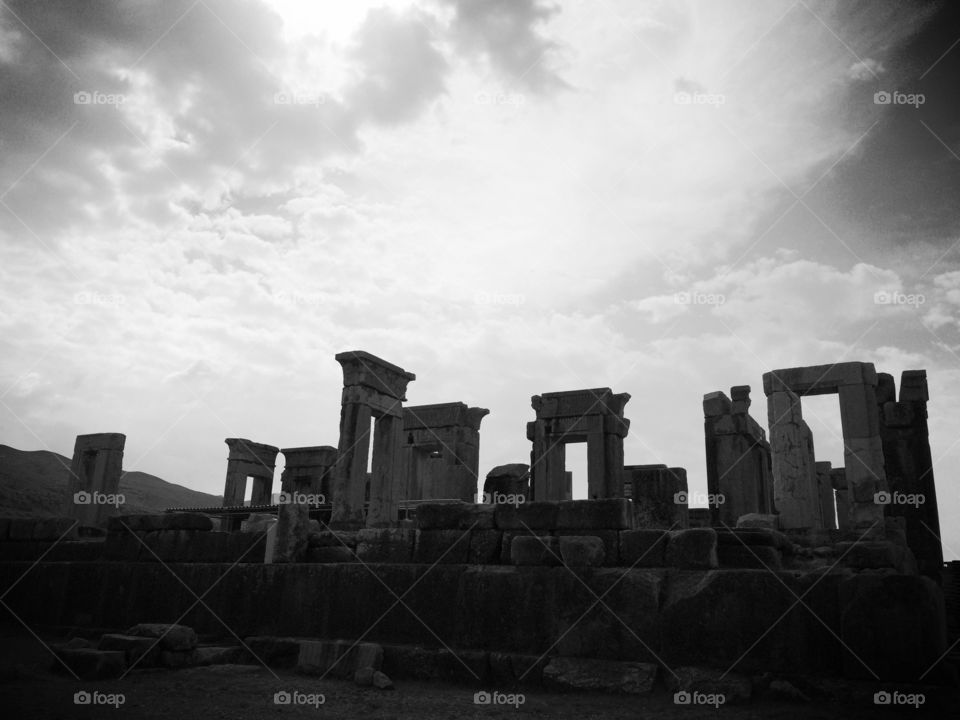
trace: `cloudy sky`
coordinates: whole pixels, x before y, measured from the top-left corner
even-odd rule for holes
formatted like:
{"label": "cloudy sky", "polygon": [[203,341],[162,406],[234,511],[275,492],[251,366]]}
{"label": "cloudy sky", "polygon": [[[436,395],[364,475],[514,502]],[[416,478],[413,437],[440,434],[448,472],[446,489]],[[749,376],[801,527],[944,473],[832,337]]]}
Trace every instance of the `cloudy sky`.
{"label": "cloudy sky", "polygon": [[[459,400],[491,409],[482,426],[481,475],[496,464],[527,461],[531,394],[604,385],[631,394],[626,461],[685,466],[693,489],[705,492],[701,395],[742,383],[754,386],[753,416],[767,423],[760,375],[770,369],[853,360],[874,362],[881,371],[927,368],[931,389],[930,422],[947,557],[960,551],[960,497],[951,475],[960,458],[960,102],[960,11],[937,3],[705,0],[701,2],[474,0],[364,1],[228,0],[2,1],[0,17],[0,443],[70,454],[76,433],[125,432],[125,465],[201,490],[222,493],[228,436],[285,446],[337,444],[341,377],[336,351],[364,349],[418,374],[407,393],[411,405]],[[843,464],[836,399],[805,400],[819,459]],[[571,453],[577,495],[584,496],[582,455]]]}

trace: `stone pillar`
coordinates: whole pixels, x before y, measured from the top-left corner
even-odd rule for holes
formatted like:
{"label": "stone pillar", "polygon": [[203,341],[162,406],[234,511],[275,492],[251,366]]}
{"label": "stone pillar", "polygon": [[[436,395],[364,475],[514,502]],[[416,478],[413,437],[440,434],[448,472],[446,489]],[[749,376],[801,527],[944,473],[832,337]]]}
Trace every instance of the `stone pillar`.
{"label": "stone pillar", "polygon": [[285,492],[298,492],[323,496],[323,502],[331,503],[330,484],[330,470],[335,465],[337,457],[337,448],[330,446],[312,446],[308,447],[286,448],[281,450],[285,460],[285,467],[281,477],[281,490]]}
{"label": "stone pillar", "polygon": [[[925,370],[909,370],[902,373],[899,403],[892,397],[881,404],[880,424],[886,476],[889,486],[889,504],[885,506],[887,514],[892,517],[903,517],[906,525],[907,544],[915,555],[920,573],[940,582],[943,562],[938,507],[929,440],[927,404],[929,397]],[[894,380],[887,375],[891,388]]]}
{"label": "stone pillar", "polygon": [[839,530],[848,530],[852,529],[851,522],[851,507],[849,487],[847,482],[844,468],[832,468],[830,471],[830,478],[831,486],[834,491],[834,496],[836,507],[836,516],[837,526]]}
{"label": "stone pillar", "polygon": [[802,417],[800,397],[785,388],[768,394],[768,410],[775,504],[779,511],[781,528],[817,527],[819,500],[811,431]]}
{"label": "stone pillar", "polygon": [[625,466],[623,471],[625,488],[629,488],[629,495],[632,499],[639,528],[683,529],[689,527],[688,486],[685,468],[669,468],[663,464],[647,465]]}
{"label": "stone pillar", "polygon": [[836,510],[832,480],[832,464],[828,462],[816,462],[815,467],[817,475],[819,522],[817,527],[825,529],[837,529],[835,514]]}
{"label": "stone pillar", "polygon": [[[400,447],[403,440],[403,403],[407,386],[416,377],[401,368],[363,351],[351,351],[337,354],[335,359],[342,365],[344,380],[337,462],[332,473],[333,503],[331,522],[342,527],[359,525],[378,526],[395,522],[397,518],[397,498],[401,492],[396,486],[403,482],[406,474],[400,463]],[[370,485],[369,512],[364,513],[367,478],[367,460],[371,441],[373,445]],[[374,438],[370,438],[370,419],[375,418]]]}
{"label": "stone pillar", "polygon": [[328,502],[326,496],[329,484],[328,470],[335,463],[337,450],[329,446],[316,446],[284,449],[285,467],[281,477],[281,495],[279,503],[277,523],[272,548],[272,561],[280,563],[301,561],[307,547],[310,523],[310,509],[318,504]]}
{"label": "stone pillar", "polygon": [[851,495],[852,525],[856,528],[866,528],[878,522],[882,528],[883,508],[874,500],[878,494],[886,489],[882,441],[879,432],[879,421],[875,391],[876,381],[875,376],[873,384],[842,385],[838,390],[844,443],[844,467]]}
{"label": "stone pillar", "polygon": [[[229,448],[227,473],[225,483],[223,507],[243,506],[248,476],[253,479],[250,506],[272,505],[272,489],[276,460],[279,448],[241,438],[226,438],[225,442]],[[234,530],[239,528],[240,521],[234,518],[224,517],[225,529]]]}
{"label": "stone pillar", "polygon": [[77,520],[80,526],[104,526],[108,518],[116,514],[123,500],[119,492],[125,436],[119,433],[97,433],[77,436],[71,465],[66,515]]}
{"label": "stone pillar", "polygon": [[736,386],[731,389],[733,402],[721,391],[705,394],[703,401],[708,493],[718,500],[710,506],[711,524],[735,527],[739,516],[755,513],[768,514],[773,513],[773,489],[771,473],[770,447],[763,429],[748,413],[750,405],[750,386]]}

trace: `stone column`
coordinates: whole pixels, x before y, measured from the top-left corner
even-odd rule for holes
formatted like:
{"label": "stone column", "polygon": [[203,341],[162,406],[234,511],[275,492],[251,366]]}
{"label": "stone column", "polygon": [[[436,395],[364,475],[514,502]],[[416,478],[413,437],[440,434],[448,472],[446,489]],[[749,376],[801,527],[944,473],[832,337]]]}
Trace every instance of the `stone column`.
{"label": "stone column", "polygon": [[371,410],[369,405],[357,402],[343,403],[341,410],[340,437],[337,458],[333,473],[333,505],[331,522],[341,524],[363,523],[364,518],[364,507],[366,492],[366,474],[371,440],[370,436]]}
{"label": "stone column", "polygon": [[877,494],[886,490],[886,483],[882,442],[879,431],[879,421],[875,391],[876,381],[874,373],[873,385],[869,383],[841,385],[838,389],[844,445],[844,459],[845,473],[850,491],[851,509],[851,525],[856,529],[863,529],[876,524],[882,527],[884,513],[883,506],[875,501]]}
{"label": "stone column", "polygon": [[802,417],[800,398],[790,390],[777,390],[768,394],[768,416],[770,432],[775,503],[780,513],[780,523],[782,528],[816,527],[819,502],[811,432]]}
{"label": "stone column", "polygon": [[817,473],[819,522],[817,527],[825,529],[836,529],[836,525],[834,491],[832,480],[832,464],[828,462],[815,462],[815,468]]}
{"label": "stone column", "polygon": [[367,527],[386,527],[397,522],[398,516],[397,504],[400,494],[400,479],[402,475],[400,464],[400,451],[403,440],[403,417],[385,415],[375,420],[373,460],[370,484],[370,501],[366,523]]}
{"label": "stone column", "polygon": [[851,522],[851,508],[849,487],[846,478],[844,468],[831,468],[830,475],[831,486],[834,491],[834,497],[836,505],[836,517],[838,530],[848,530],[852,529]]}
{"label": "stone column", "polygon": [[101,433],[77,436],[70,472],[67,506],[67,515],[77,520],[80,526],[101,526],[106,524],[108,518],[116,514],[122,501],[119,491],[125,436],[119,433]]}
{"label": "stone column", "polygon": [[[244,506],[247,478],[253,477],[253,487],[251,493],[251,505],[272,505],[272,486],[276,460],[279,448],[241,438],[228,438],[224,440],[229,450],[223,502],[224,507]],[[239,529],[240,521],[236,518],[224,517],[224,529],[233,530]]]}
{"label": "stone column", "polygon": [[278,511],[278,518],[273,545],[273,563],[301,562],[309,540],[310,518],[311,502],[327,502],[328,469],[336,462],[336,448],[327,446],[288,448],[281,450],[285,458],[285,467],[281,477],[281,496]]}

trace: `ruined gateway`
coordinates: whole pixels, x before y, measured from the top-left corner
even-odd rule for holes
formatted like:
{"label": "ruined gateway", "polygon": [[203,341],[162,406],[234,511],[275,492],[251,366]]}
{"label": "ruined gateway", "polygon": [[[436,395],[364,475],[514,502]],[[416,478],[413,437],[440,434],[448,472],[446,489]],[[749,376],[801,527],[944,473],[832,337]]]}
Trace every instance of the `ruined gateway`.
{"label": "ruined gateway", "polygon": [[[305,672],[349,676],[362,655],[393,676],[438,677],[481,685],[550,684],[648,693],[659,676],[671,688],[717,689],[735,697],[751,695],[751,674],[933,683],[951,682],[938,515],[927,427],[925,371],[904,372],[898,397],[894,379],[864,362],[776,370],[763,375],[770,435],[750,414],[750,386],[708,393],[703,400],[709,507],[690,507],[685,469],[664,464],[624,466],[623,442],[630,428],[624,413],[631,396],[605,387],[533,396],[529,460],[490,469],[478,498],[480,425],[488,410],[459,403],[404,406],[414,374],[363,351],[337,354],[344,374],[338,443],[289,449],[229,437],[223,508],[173,508],[159,516],[119,515],[111,504],[77,504],[76,493],[116,493],[122,464],[123,434],[78,436],[66,515],[62,520],[6,522],[0,572],[7,602],[30,626],[118,628],[95,652],[125,651],[123,666],[197,662],[200,650],[188,647],[159,658],[130,652],[143,639],[121,632],[140,623],[173,623],[230,639],[221,661],[297,665]],[[844,468],[816,461],[812,434],[802,415],[802,397],[827,393],[839,396],[845,452]],[[564,446],[587,443],[588,500],[572,500]],[[286,457],[278,501],[272,483],[279,452]],[[246,484],[253,482],[251,502],[244,504]]]}

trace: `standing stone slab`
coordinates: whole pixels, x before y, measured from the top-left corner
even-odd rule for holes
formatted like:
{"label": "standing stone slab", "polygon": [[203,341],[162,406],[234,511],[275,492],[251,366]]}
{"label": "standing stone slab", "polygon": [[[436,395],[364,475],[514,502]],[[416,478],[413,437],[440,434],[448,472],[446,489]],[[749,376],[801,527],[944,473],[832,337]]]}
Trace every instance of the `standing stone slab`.
{"label": "standing stone slab", "polygon": [[117,513],[121,500],[119,490],[125,441],[125,435],[118,433],[101,433],[77,436],[71,465],[66,506],[66,514],[83,526],[105,526],[109,517]]}

